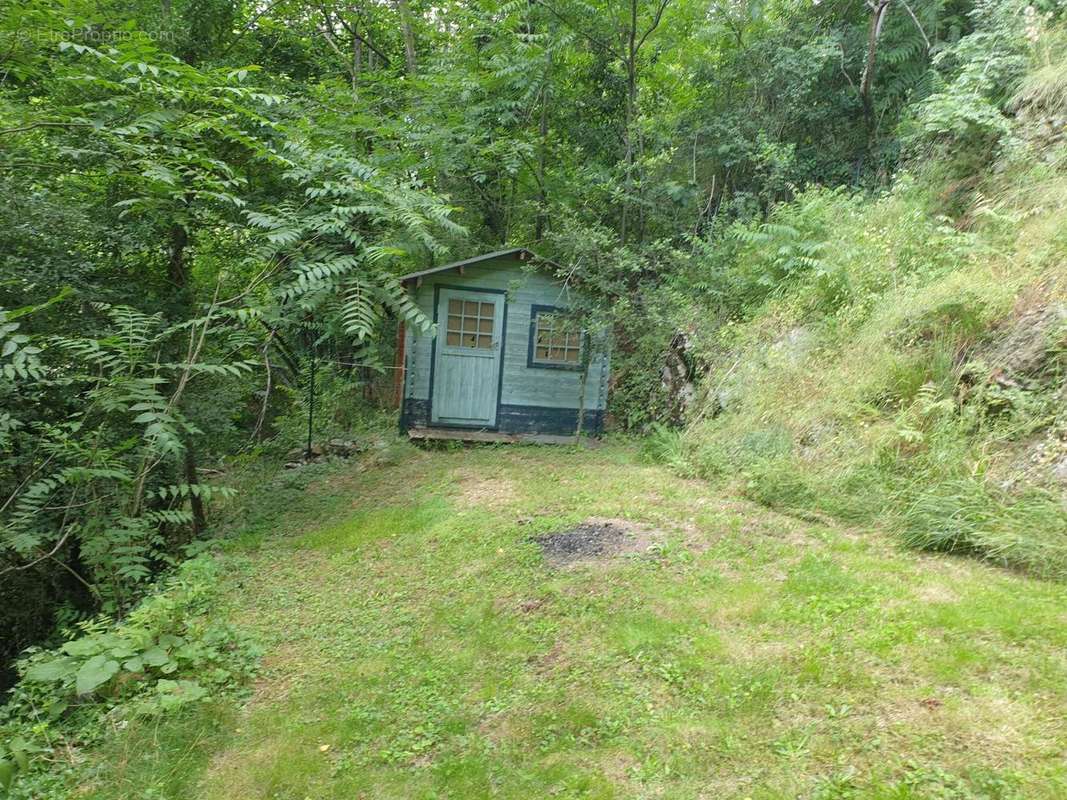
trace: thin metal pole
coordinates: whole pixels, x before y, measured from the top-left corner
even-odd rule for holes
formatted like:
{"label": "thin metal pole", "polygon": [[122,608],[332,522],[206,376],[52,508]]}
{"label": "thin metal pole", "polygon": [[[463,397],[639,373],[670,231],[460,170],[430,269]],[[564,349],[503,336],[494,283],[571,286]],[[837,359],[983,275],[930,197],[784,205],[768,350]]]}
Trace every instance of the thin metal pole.
{"label": "thin metal pole", "polygon": [[312,456],[313,419],[314,413],[315,389],[315,380],[316,360],[314,350],[312,346],[309,367],[309,403],[308,416],[307,443],[305,456],[306,460],[310,460]]}

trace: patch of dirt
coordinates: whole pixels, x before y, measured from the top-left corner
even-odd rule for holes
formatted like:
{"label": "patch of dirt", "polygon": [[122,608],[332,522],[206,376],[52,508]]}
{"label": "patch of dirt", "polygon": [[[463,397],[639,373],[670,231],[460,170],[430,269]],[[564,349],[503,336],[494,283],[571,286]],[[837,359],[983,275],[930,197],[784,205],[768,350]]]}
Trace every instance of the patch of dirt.
{"label": "patch of dirt", "polygon": [[534,541],[539,545],[547,562],[554,567],[562,567],[576,564],[610,560],[628,554],[645,552],[657,540],[659,532],[648,526],[619,519],[590,518],[574,528],[564,531],[535,537]]}
{"label": "patch of dirt", "polygon": [[461,504],[465,507],[475,507],[493,510],[505,507],[513,503],[519,496],[519,492],[514,482],[507,478],[491,477],[483,477],[475,475],[462,476],[459,483]]}
{"label": "patch of dirt", "polygon": [[922,601],[927,604],[949,604],[959,602],[960,599],[958,594],[950,588],[941,584],[929,584],[924,586],[918,591],[917,596]]}
{"label": "patch of dirt", "polygon": [[263,659],[262,672],[253,683],[252,695],[247,705],[249,709],[261,705],[269,705],[286,699],[299,678],[299,666],[303,663],[300,657],[304,643],[291,643],[266,654]]}
{"label": "patch of dirt", "polygon": [[543,606],[545,600],[537,598],[539,599],[530,599],[522,601],[519,605],[520,610],[524,613],[530,613],[537,610]]}
{"label": "patch of dirt", "polygon": [[561,661],[564,651],[562,644],[560,642],[556,642],[549,651],[541,656],[534,658],[533,663],[537,672],[543,675],[550,673],[557,665]]}

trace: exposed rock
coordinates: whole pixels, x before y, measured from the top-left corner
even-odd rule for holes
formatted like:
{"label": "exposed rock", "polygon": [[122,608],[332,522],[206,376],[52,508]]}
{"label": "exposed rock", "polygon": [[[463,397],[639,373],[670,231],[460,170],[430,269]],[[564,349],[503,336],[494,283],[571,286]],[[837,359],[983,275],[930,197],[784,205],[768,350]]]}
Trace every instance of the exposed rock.
{"label": "exposed rock", "polygon": [[993,370],[992,379],[1001,385],[1014,386],[1020,380],[1038,378],[1050,366],[1058,349],[1067,337],[1067,304],[1052,304],[1029,310],[1009,322],[997,338],[997,345],[986,354],[984,359]]}
{"label": "exposed rock", "polygon": [[310,458],[306,446],[293,448],[286,455],[286,468],[293,468],[325,456],[341,458],[347,458],[365,451],[367,447],[364,443],[343,439],[335,438],[330,440],[325,444],[313,443],[310,449]]}
{"label": "exposed rock", "polygon": [[331,454],[343,457],[348,457],[354,454],[361,452],[365,449],[362,444],[354,441],[334,438],[330,440],[327,444],[326,448]]}
{"label": "exposed rock", "polygon": [[778,360],[782,360],[790,366],[796,366],[803,362],[811,350],[814,344],[814,338],[807,328],[797,326],[788,331],[768,348],[768,357]]}
{"label": "exposed rock", "polygon": [[1059,482],[1067,485],[1067,456],[1064,456],[1052,466],[1051,473],[1052,477]]}
{"label": "exposed rock", "polygon": [[673,337],[667,351],[664,365],[661,370],[661,383],[665,390],[669,399],[669,411],[670,423],[679,424],[684,420],[687,411],[695,395],[694,368],[690,337],[686,332],[680,332]]}

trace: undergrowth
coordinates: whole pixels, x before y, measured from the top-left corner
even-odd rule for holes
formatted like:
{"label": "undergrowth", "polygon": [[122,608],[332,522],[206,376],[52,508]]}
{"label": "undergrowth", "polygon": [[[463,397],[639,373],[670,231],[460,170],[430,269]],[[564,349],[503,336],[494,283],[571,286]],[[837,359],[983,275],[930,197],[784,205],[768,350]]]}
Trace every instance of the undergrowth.
{"label": "undergrowth", "polygon": [[966,553],[1043,575],[1067,576],[1067,511],[1063,494],[1067,475],[1067,281],[1067,232],[1062,223],[1067,191],[1065,143],[1027,135],[1060,109],[1059,81],[1050,79],[1050,66],[1062,55],[1061,32],[1051,31],[1054,44],[1038,46],[1038,61],[1013,102],[1027,109],[997,142],[998,159],[961,183],[960,173],[975,162],[971,149],[988,147],[987,133],[955,140],[961,152],[945,151],[911,174],[900,174],[892,189],[877,197],[812,188],[774,211],[769,223],[736,229],[729,256],[707,259],[708,283],[715,286],[719,303],[693,344],[704,365],[702,384],[684,429],[653,428],[645,454],[688,475],[734,482],[743,495],[771,507],[887,526],[912,547]]}
{"label": "undergrowth", "polygon": [[[692,418],[683,431],[655,428],[646,449],[649,456],[690,475],[735,481],[745,496],[774,508],[825,513],[854,521],[888,524],[910,545],[939,551],[967,552],[1043,574],[1067,573],[1067,521],[1060,487],[1045,475],[1019,474],[1032,460],[1035,441],[1057,449],[1067,426],[1063,398],[1066,287],[1058,277],[1067,255],[1062,233],[1051,224],[1062,208],[1036,200],[1031,207],[992,203],[985,212],[999,221],[991,229],[959,230],[935,215],[937,197],[923,182],[905,179],[889,194],[866,204],[815,189],[778,213],[783,218],[828,211],[838,222],[826,230],[819,263],[792,281],[789,290],[766,295],[753,310],[716,328],[704,341],[709,370]],[[1025,181],[1053,194],[1067,186],[1067,176],[1036,171],[1002,180]],[[741,286],[752,286],[750,275],[766,247],[759,237],[740,257]],[[1014,219],[1010,237],[999,222],[1004,218]]]}
{"label": "undergrowth", "polygon": [[87,746],[96,745],[130,725],[141,725],[162,715],[174,717],[190,706],[215,703],[243,692],[257,669],[259,649],[249,637],[226,623],[211,618],[211,609],[222,588],[219,563],[203,554],[184,563],[119,624],[103,617],[78,623],[61,646],[52,649],[30,648],[16,665],[21,678],[0,710],[0,786],[10,798],[59,796],[71,773],[85,768],[80,754]]}

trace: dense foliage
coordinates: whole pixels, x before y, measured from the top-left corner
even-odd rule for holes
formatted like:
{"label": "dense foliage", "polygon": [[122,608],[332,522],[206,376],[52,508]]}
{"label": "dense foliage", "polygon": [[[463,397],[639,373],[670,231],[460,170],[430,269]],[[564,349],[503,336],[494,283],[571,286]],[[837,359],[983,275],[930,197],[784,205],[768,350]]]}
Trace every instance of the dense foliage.
{"label": "dense foliage", "polygon": [[[990,383],[983,358],[1014,297],[1062,265],[1062,232],[1032,229],[1062,210],[1063,128],[1067,97],[1062,3],[1051,0],[821,0],[537,0],[530,2],[347,4],[32,0],[0,9],[0,442],[0,661],[9,666],[30,645],[49,643],[62,649],[22,660],[23,694],[50,675],[58,716],[103,690],[122,699],[122,674],[168,674],[158,650],[164,630],[139,631],[138,604],[159,576],[202,549],[214,500],[228,496],[224,458],[256,447],[276,458],[299,442],[311,387],[326,401],[312,435],[358,427],[367,400],[382,397],[394,321],[428,327],[395,280],[407,268],[505,245],[535,245],[591,297],[588,322],[615,331],[613,417],[632,430],[688,422],[686,434],[660,433],[660,455],[704,476],[744,473],[750,495],[771,504],[858,516],[858,497],[877,497],[863,513],[897,509],[902,529],[919,545],[984,552],[1032,567],[1060,561],[1059,544],[1030,548],[1021,530],[1062,521],[1054,496],[989,488],[975,451],[1049,430],[1062,356],[1047,355],[1037,372]],[[829,393],[817,414],[784,412],[798,370],[831,372],[847,398]],[[886,437],[842,461],[803,459],[885,429]],[[156,675],[161,699],[197,691]],[[695,403],[661,373],[673,358]],[[874,363],[871,350],[847,350],[854,340],[881,343]],[[1027,186],[1045,187],[1038,202],[1018,197]],[[96,614],[127,621],[112,633]],[[978,280],[991,263],[1008,271]]]}
{"label": "dense foliage", "polygon": [[1067,190],[1064,130],[1064,32],[1054,15],[983,2],[972,11],[973,30],[936,56],[939,71],[933,92],[912,105],[900,130],[904,147],[931,160],[874,195],[811,187],[761,221],[734,224],[726,235],[732,247],[713,284],[723,302],[718,322],[701,326],[693,346],[704,376],[702,394],[681,433],[660,429],[651,451],[687,472],[739,482],[742,493],[773,507],[889,525],[908,544],[925,549],[967,553],[1048,576],[1067,575],[1065,361],[1067,326],[1063,264],[1067,255],[1062,219]]}

